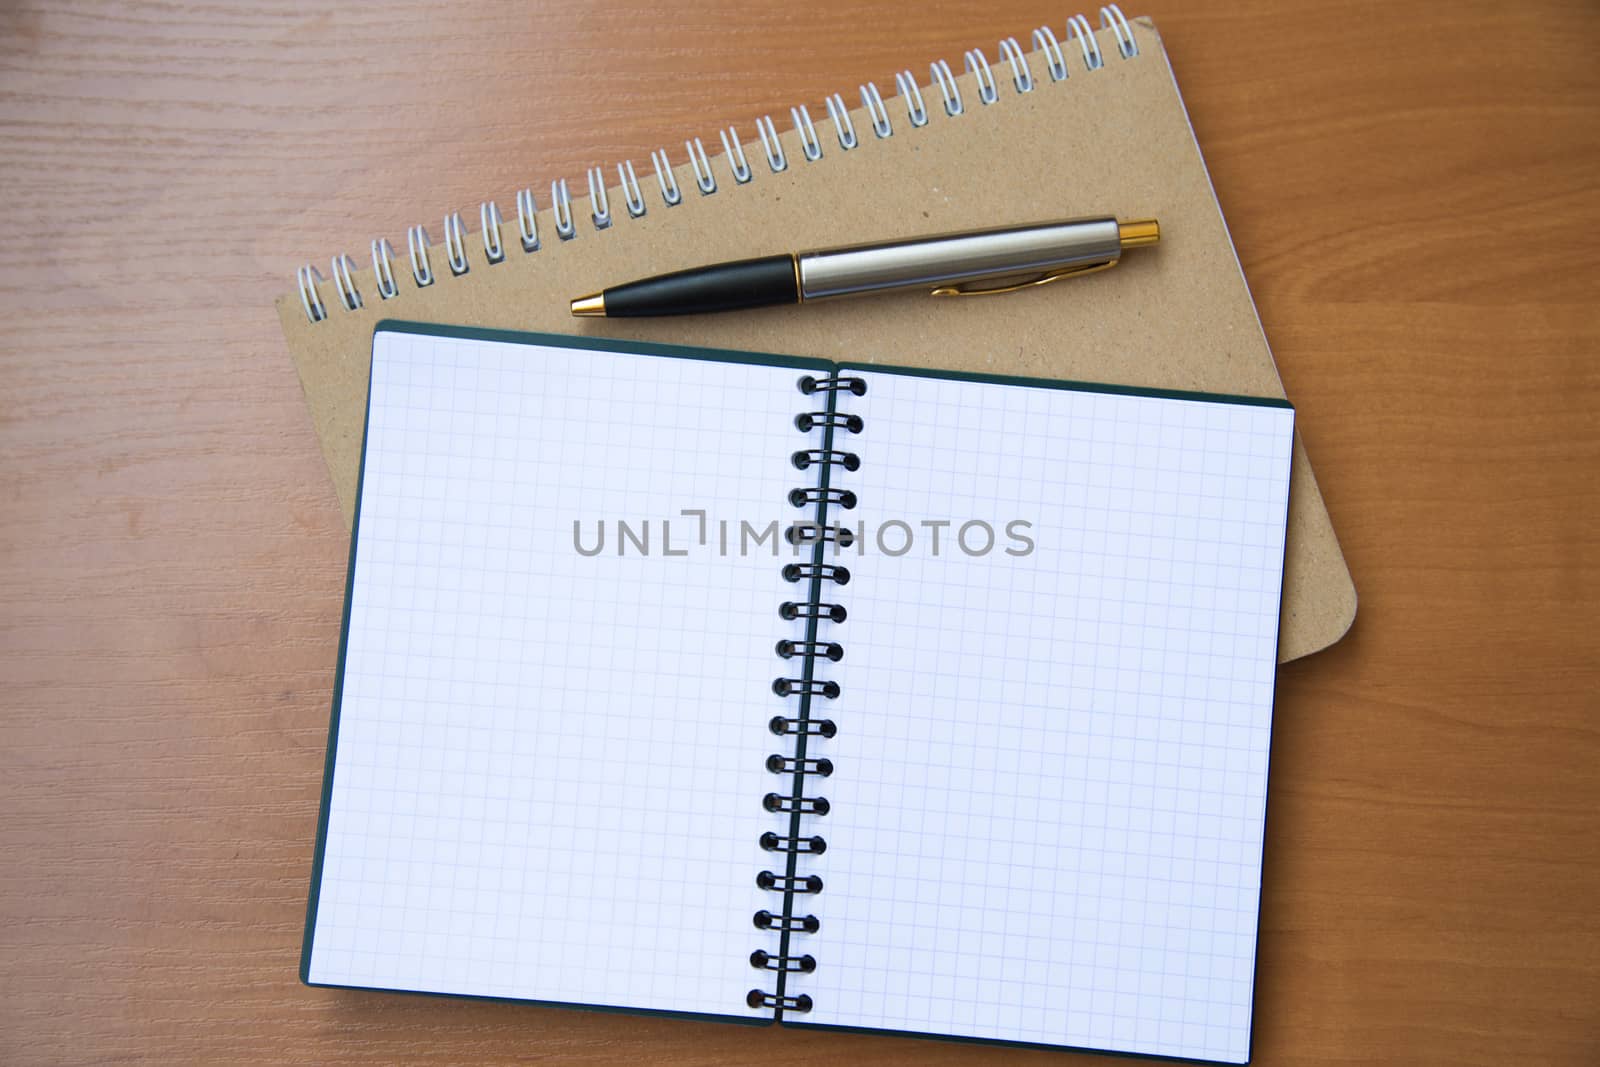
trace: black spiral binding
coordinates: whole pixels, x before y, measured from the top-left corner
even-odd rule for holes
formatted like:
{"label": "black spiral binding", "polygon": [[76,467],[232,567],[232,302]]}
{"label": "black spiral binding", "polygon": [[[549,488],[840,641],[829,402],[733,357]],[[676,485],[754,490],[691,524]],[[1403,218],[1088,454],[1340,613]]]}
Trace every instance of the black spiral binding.
{"label": "black spiral binding", "polygon": [[818,667],[843,659],[843,645],[820,634],[821,627],[841,625],[848,617],[844,605],[824,599],[824,589],[837,589],[850,581],[849,568],[823,559],[828,544],[846,548],[854,542],[849,530],[828,523],[828,508],[854,509],[856,493],[829,485],[834,467],[852,473],[861,467],[857,454],[835,446],[835,438],[864,431],[862,417],[836,410],[840,397],[865,395],[866,381],[848,376],[817,377],[806,375],[797,382],[801,394],[827,399],[824,410],[799,414],[794,423],[803,434],[822,430],[822,446],[793,452],[792,463],[797,470],[818,469],[818,484],[796,488],[787,496],[792,507],[815,510],[815,519],[791,525],[785,536],[791,545],[812,547],[810,560],[784,565],[783,580],[805,589],[805,598],[785,601],[778,607],[781,619],[807,621],[805,638],[778,640],[775,650],[785,670],[771,685],[777,698],[799,700],[794,714],[772,716],[768,728],[779,737],[794,737],[793,754],[770,754],[765,765],[769,773],[788,778],[788,790],[768,792],[761,801],[766,812],[789,815],[787,833],[765,832],[758,841],[762,850],[785,856],[783,873],[764,869],[756,878],[760,889],[782,894],[782,910],[759,909],[752,918],[757,929],[779,933],[778,951],[757,950],[749,956],[751,967],[777,974],[775,992],[752,988],[747,997],[749,1007],[804,1013],[812,1010],[811,996],[787,994],[787,976],[814,972],[818,964],[812,954],[792,951],[794,938],[819,931],[820,919],[797,909],[797,898],[822,892],[822,878],[797,871],[802,857],[822,854],[828,845],[822,835],[803,832],[803,820],[826,816],[831,808],[826,797],[807,795],[808,781],[830,777],[834,769],[832,760],[807,756],[807,742],[811,737],[834,738],[838,728],[832,718],[812,717],[816,701],[834,701],[842,694],[838,682],[816,676]]}
{"label": "black spiral binding", "polygon": [[806,470],[814,463],[838,464],[847,471],[854,472],[860,468],[860,459],[855,453],[820,449],[797,450],[790,459],[797,470]]}

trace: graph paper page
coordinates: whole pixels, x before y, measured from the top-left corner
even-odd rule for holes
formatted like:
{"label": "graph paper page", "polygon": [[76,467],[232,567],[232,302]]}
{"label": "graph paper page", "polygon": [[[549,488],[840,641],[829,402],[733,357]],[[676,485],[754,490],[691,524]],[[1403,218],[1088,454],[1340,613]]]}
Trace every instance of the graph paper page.
{"label": "graph paper page", "polygon": [[785,1020],[1237,1062],[1248,1056],[1270,724],[1292,430],[1289,408],[947,380],[862,370],[869,392],[840,402],[865,417],[864,431],[848,440],[862,467],[835,479],[861,499],[845,520],[865,525],[859,553],[847,550],[849,619],[836,630],[846,655],[827,672],[843,689],[827,710],[839,731],[823,748],[837,769],[817,786],[832,809],[815,823],[828,849],[805,864],[826,886],[809,905],[822,924],[805,942],[818,967],[790,984],[815,999],[810,1014]]}
{"label": "graph paper page", "polygon": [[[751,925],[752,913],[773,903],[754,878],[773,859],[757,842],[778,820],[762,809],[776,639],[787,635],[776,606],[793,595],[770,551],[719,553],[718,520],[780,516],[795,478],[797,369],[383,331],[375,337],[370,414],[326,835],[307,977],[320,983],[743,1016],[771,1015],[745,1006],[746,991],[762,984],[748,957],[770,939]],[[618,538],[619,519],[638,535],[648,521],[649,554]]]}

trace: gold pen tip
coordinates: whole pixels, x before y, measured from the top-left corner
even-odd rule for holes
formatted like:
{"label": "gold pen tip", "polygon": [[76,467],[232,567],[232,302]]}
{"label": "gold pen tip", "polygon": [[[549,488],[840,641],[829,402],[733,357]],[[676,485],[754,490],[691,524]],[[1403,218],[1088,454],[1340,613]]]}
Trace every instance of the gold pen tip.
{"label": "gold pen tip", "polygon": [[1119,222],[1119,241],[1123,249],[1157,244],[1160,239],[1160,229],[1158,221],[1154,219],[1147,219],[1128,222]]}
{"label": "gold pen tip", "polygon": [[570,302],[570,314],[576,317],[602,317],[606,316],[606,311],[603,293],[596,293],[575,299]]}

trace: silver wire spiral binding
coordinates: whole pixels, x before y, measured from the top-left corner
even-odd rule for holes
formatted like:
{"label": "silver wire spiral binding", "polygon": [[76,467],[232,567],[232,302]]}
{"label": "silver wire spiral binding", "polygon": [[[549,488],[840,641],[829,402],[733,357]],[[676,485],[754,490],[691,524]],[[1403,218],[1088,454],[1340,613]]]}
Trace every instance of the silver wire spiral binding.
{"label": "silver wire spiral binding", "polygon": [[445,246],[447,259],[452,275],[459,276],[468,272],[470,266],[468,262],[464,226],[459,212],[452,212],[445,216],[443,225]]}
{"label": "silver wire spiral binding", "polygon": [[[491,199],[480,204],[479,222],[485,264],[495,265],[508,259],[499,207]],[[964,71],[975,78],[977,100],[985,107],[999,102],[1003,96],[992,65],[981,47],[964,52]],[[1071,72],[1060,38],[1048,25],[1032,30],[1032,43],[1053,83],[1066,80]],[[1066,21],[1067,41],[1078,43],[1084,72],[1102,70],[1107,60],[1087,17],[1077,13]],[[998,57],[1009,66],[1011,84],[1018,95],[1034,91],[1037,84],[1029,57],[1014,36],[998,41]],[[1116,3],[1099,8],[1100,26],[1111,34],[1118,58],[1131,59],[1141,54],[1132,25]],[[326,320],[330,313],[318,287],[326,280],[316,266],[308,264],[297,270],[297,291],[306,317],[313,323]],[[421,225],[408,228],[407,243],[412,279],[418,288],[435,284],[428,232]],[[376,238],[370,246],[375,285],[381,300],[395,299],[401,290],[393,266],[393,249],[386,238]],[[946,116],[961,116],[966,111],[960,84],[947,60],[931,63],[928,88],[938,87]],[[927,125],[931,118],[920,87],[909,69],[895,73],[896,88],[912,130]],[[756,176],[734,126],[719,130],[723,159],[736,186],[750,183]],[[451,276],[466,274],[470,267],[465,226],[458,212],[444,218],[444,240]],[[597,231],[612,227],[615,220],[601,166],[586,171],[590,218]],[[518,238],[525,254],[541,249],[536,202],[531,188],[516,192]],[[365,306],[349,256],[332,259],[332,279],[341,309],[353,312]],[[833,93],[823,101],[842,152],[856,150],[862,143],[842,95]],[[889,110],[876,84],[869,81],[859,86],[861,101],[876,137],[883,140],[896,133]],[[578,237],[578,228],[567,180],[551,181],[553,223],[563,242]],[[824,156],[823,141],[806,105],[797,105],[789,111],[804,159],[813,163]],[[715,194],[719,183],[701,138],[685,140],[690,170],[701,195]],[[662,203],[669,208],[683,202],[683,192],[665,149],[652,150],[651,161]],[[629,218],[645,216],[647,203],[632,160],[616,164],[620,191]],[[780,173],[788,169],[788,157],[770,114],[756,120],[757,131],[770,171]]]}
{"label": "silver wire spiral binding", "polygon": [[355,286],[351,273],[354,263],[348,255],[340,254],[332,258],[331,267],[333,280],[342,304],[346,310],[357,310],[363,306],[361,297]]}
{"label": "silver wire spiral binding", "polygon": [[605,186],[603,169],[599,167],[590,167],[586,173],[591,209],[591,216],[596,230],[603,230],[611,226],[612,221],[608,197]]}
{"label": "silver wire spiral binding", "polygon": [[314,323],[324,320],[327,316],[325,307],[318,293],[316,285],[324,280],[315,266],[308,264],[297,269],[297,287],[302,305],[309,320]]}
{"label": "silver wire spiral binding", "polygon": [[863,104],[872,119],[875,133],[880,139],[892,136],[893,131],[886,106],[875,83],[867,82],[860,87]]}
{"label": "silver wire spiral binding", "polygon": [[822,157],[822,147],[808,110],[803,104],[790,109],[791,117],[796,131],[801,138],[803,155],[807,161],[814,161]]}
{"label": "silver wire spiral binding", "polygon": [[998,91],[991,67],[980,48],[968,49],[964,56],[965,71],[973,73],[977,81],[979,101],[986,106],[998,101]]}
{"label": "silver wire spiral binding", "polygon": [[646,212],[646,206],[632,161],[630,160],[616,166],[620,185],[624,195],[625,206],[629,216],[635,218],[643,216]]}
{"label": "silver wire spiral binding", "polygon": [[840,94],[835,93],[826,98],[825,105],[829,118],[833,123],[842,150],[848,151],[857,147],[858,142],[853,122]]}
{"label": "silver wire spiral binding", "polygon": [[914,77],[908,69],[897,73],[895,77],[898,95],[907,102],[908,117],[913,127],[921,127],[928,123],[928,115],[921,94]]}
{"label": "silver wire spiral binding", "polygon": [[674,206],[681,202],[682,196],[665,150],[652,150],[651,158],[656,177],[663,199],[668,206]]}
{"label": "silver wire spiral binding", "polygon": [[540,240],[537,227],[537,207],[531,188],[522,188],[516,195],[519,237],[525,253],[536,251],[540,248]]}
{"label": "silver wire spiral binding", "polygon": [[500,211],[496,203],[491,200],[480,203],[480,231],[484,247],[485,260],[491,265],[502,262],[505,257],[501,231],[502,219]]}
{"label": "silver wire spiral binding", "polygon": [[1119,53],[1123,59],[1132,58],[1138,54],[1138,48],[1128,21],[1117,5],[1113,4],[1102,7],[1100,11],[1102,25],[1111,29],[1117,41]]}
{"label": "silver wire spiral binding", "polygon": [[393,249],[387,238],[376,238],[371,243],[371,251],[374,275],[381,300],[388,300],[398,295],[398,288],[392,266]]}
{"label": "silver wire spiral binding", "polygon": [[1103,66],[1103,60],[1093,30],[1085,16],[1078,14],[1071,17],[1068,21],[1069,38],[1076,38],[1083,53],[1086,69],[1093,71]]}
{"label": "silver wire spiral binding", "polygon": [[562,240],[570,240],[577,235],[569,190],[566,178],[551,182],[551,191],[554,219],[558,237]]}
{"label": "silver wire spiral binding", "polygon": [[999,49],[1001,57],[1010,63],[1014,85],[1018,94],[1033,91],[1034,83],[1031,71],[1026,62],[1025,56],[1020,45],[1015,37],[1008,37],[999,41]]}
{"label": "silver wire spiral binding", "polygon": [[713,194],[717,188],[714,175],[711,170],[710,163],[700,137],[684,142],[690,158],[690,164],[698,187],[703,195]]}
{"label": "silver wire spiral binding", "polygon": [[408,248],[413,276],[418,287],[425,287],[433,284],[434,278],[428,253],[431,242],[423,226],[416,225],[408,228],[407,238]]}
{"label": "silver wire spiral binding", "polygon": [[1046,25],[1033,31],[1033,40],[1036,50],[1044,53],[1052,81],[1061,81],[1068,77],[1066,61],[1054,32]]}
{"label": "silver wire spiral binding", "polygon": [[757,131],[761,141],[771,170],[775,173],[784,171],[787,167],[787,161],[774,125],[770,116],[762,116],[756,120]]}
{"label": "silver wire spiral binding", "polygon": [[728,160],[735,182],[741,184],[751,181],[753,176],[735,128],[731,126],[718,132],[724,151],[724,158]]}
{"label": "silver wire spiral binding", "polygon": [[964,110],[964,104],[956,81],[947,61],[941,59],[932,64],[930,68],[932,77],[939,86],[946,114],[952,117],[962,114]]}

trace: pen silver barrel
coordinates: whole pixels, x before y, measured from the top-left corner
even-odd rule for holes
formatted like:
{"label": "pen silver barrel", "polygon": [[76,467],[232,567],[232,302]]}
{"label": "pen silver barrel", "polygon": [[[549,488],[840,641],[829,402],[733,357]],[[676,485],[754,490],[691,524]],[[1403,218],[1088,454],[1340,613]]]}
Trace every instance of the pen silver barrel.
{"label": "pen silver barrel", "polygon": [[809,301],[904,287],[951,284],[1057,270],[1081,265],[1115,263],[1121,256],[1123,244],[1116,218],[1107,217],[1028,225],[978,232],[947,234],[911,240],[801,253],[796,258],[801,299]]}

